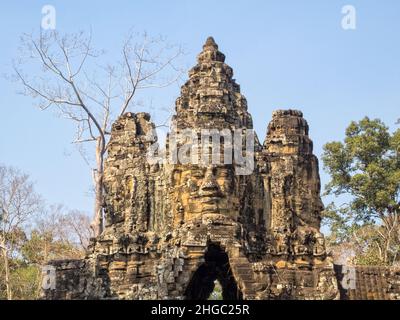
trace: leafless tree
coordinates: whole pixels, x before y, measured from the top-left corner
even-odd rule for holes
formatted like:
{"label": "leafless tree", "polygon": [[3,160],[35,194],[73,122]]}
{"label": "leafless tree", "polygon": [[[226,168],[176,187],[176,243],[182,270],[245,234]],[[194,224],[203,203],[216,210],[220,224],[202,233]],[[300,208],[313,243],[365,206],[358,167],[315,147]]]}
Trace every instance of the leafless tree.
{"label": "leafless tree", "polygon": [[87,215],[83,212],[76,210],[68,211],[68,215],[64,216],[63,223],[65,227],[69,229],[69,235],[73,235],[72,240],[76,246],[82,250],[86,250],[89,244],[90,238],[94,237],[92,230],[90,227],[90,220]]}
{"label": "leafless tree", "polygon": [[91,224],[88,215],[81,211],[77,210],[70,210],[61,205],[53,206],[48,210],[51,212],[50,216],[47,216],[43,225],[51,226],[54,234],[58,239],[65,243],[69,243],[70,245],[80,249],[81,251],[86,250],[90,240],[93,236],[93,231],[90,225]]}
{"label": "leafless tree", "polygon": [[[78,210],[70,210],[62,205],[51,205],[40,215],[35,220],[34,227],[40,234],[49,236],[49,248],[53,242],[66,244],[68,248],[72,248],[74,252],[66,252],[68,256],[63,256],[64,252],[58,252],[56,255],[57,258],[71,258],[71,253],[74,257],[82,255],[88,246],[90,238],[93,238],[93,229],[92,231],[90,220],[87,214]],[[44,249],[44,262],[48,261],[49,256],[54,260],[54,254],[50,255],[51,249],[47,250]]]}
{"label": "leafless tree", "polygon": [[16,235],[23,226],[26,221],[35,214],[39,212],[42,206],[41,198],[35,193],[33,183],[29,180],[29,176],[9,167],[0,166],[0,247],[4,261],[5,281],[8,299],[12,300],[12,286],[10,280],[10,272],[9,259],[14,250],[16,239]]}
{"label": "leafless tree", "polygon": [[[397,261],[400,244],[399,238],[400,232],[400,219],[397,210],[390,210],[390,212],[382,217],[382,225],[378,228],[377,232],[381,239],[382,244],[382,248],[380,248],[382,259],[385,264],[388,263],[392,265]],[[390,262],[389,257],[393,257]]]}
{"label": "leafless tree", "polygon": [[[38,99],[40,109],[45,110],[54,106],[60,115],[75,122],[76,126],[76,136],[73,143],[81,145],[92,142],[95,144],[95,164],[92,172],[95,194],[94,217],[92,225],[95,236],[99,235],[103,228],[103,180],[104,158],[107,151],[107,144],[112,122],[139,102],[138,93],[145,89],[167,87],[179,79],[183,72],[176,65],[178,59],[183,53],[180,47],[168,45],[162,37],[149,37],[146,33],[139,35],[131,32],[122,46],[120,63],[99,66],[98,59],[101,53],[93,48],[91,34],[80,33],[60,36],[56,31],[47,31],[36,37],[31,34],[23,36],[21,42],[22,53],[20,59],[14,63],[15,76],[22,84],[24,89],[23,93]],[[23,73],[24,67],[30,60],[37,68],[38,76],[30,77]]]}

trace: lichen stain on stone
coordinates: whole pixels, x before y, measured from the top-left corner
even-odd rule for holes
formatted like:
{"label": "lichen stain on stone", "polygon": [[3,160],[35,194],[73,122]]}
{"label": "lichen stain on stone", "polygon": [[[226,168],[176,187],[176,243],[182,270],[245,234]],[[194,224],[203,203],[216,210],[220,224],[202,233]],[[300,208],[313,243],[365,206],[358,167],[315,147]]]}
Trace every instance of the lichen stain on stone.
{"label": "lichen stain on stone", "polygon": [[[149,134],[155,127],[147,113],[126,113],[113,124],[105,166],[104,187],[105,231],[97,238],[92,240],[85,259],[76,261],[53,261],[49,263],[56,268],[56,289],[43,291],[43,299],[207,299],[212,292],[216,281],[221,285],[223,299],[336,299],[358,296],[340,287],[341,270],[336,270],[326,250],[323,236],[319,230],[323,207],[320,195],[320,183],[317,159],[313,153],[312,142],[308,135],[308,125],[301,112],[296,110],[278,110],[273,112],[263,144],[259,144],[256,136],[255,168],[251,175],[237,176],[234,172],[234,165],[221,165],[216,168],[179,164],[152,165],[146,160],[146,151],[157,139]],[[197,130],[210,128],[234,130],[240,128],[253,129],[252,117],[247,110],[247,102],[233,76],[233,70],[225,62],[225,55],[219,51],[214,39],[209,37],[197,59],[197,64],[189,72],[189,77],[176,101],[176,111],[171,125],[178,130],[189,128]],[[371,298],[372,293],[365,293],[363,297]],[[382,283],[382,292],[389,284]],[[400,289],[392,284],[390,288]]]}

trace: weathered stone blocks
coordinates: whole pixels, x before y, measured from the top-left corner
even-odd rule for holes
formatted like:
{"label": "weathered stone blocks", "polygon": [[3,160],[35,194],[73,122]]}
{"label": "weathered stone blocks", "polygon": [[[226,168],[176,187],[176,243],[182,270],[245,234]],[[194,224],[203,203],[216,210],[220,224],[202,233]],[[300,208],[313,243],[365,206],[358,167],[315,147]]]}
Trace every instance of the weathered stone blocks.
{"label": "weathered stone blocks", "polygon": [[[83,261],[50,262],[56,271],[56,287],[44,290],[44,299],[206,299],[213,290],[215,281],[221,283],[224,299],[339,299],[338,283],[331,260],[327,254],[323,235],[319,232],[322,207],[318,163],[312,152],[312,142],[308,135],[308,125],[301,112],[294,110],[278,110],[273,113],[263,146],[254,135],[254,170],[248,175],[236,175],[237,162],[207,165],[188,163],[150,163],[146,155],[157,140],[150,117],[147,113],[126,113],[113,125],[105,165],[104,190],[105,231],[97,238],[93,240]],[[213,38],[208,38],[197,59],[198,64],[189,71],[189,80],[181,87],[181,95],[176,101],[176,113],[171,121],[174,131],[212,129],[228,132],[252,130],[252,119],[247,110],[247,102],[233,76],[232,68],[225,64],[225,55],[220,52]],[[393,298],[398,291],[399,281],[391,281],[390,286]],[[167,140],[167,155],[171,153],[170,135]]]}

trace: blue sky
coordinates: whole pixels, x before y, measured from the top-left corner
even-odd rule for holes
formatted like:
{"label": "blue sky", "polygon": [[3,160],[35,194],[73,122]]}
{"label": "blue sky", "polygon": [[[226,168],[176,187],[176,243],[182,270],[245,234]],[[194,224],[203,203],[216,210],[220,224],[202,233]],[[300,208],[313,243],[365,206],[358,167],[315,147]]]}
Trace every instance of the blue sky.
{"label": "blue sky", "polygon": [[[2,74],[11,72],[11,60],[16,57],[20,34],[38,29],[42,18],[41,9],[46,3],[55,6],[57,15],[57,30],[61,33],[92,29],[95,47],[107,49],[110,56],[116,55],[126,33],[133,27],[138,31],[144,30],[153,35],[164,34],[171,43],[181,43],[185,49],[184,65],[189,67],[195,64],[195,58],[207,36],[212,35],[227,58],[226,62],[233,67],[237,81],[248,101],[249,109],[253,116],[255,128],[261,141],[264,140],[266,128],[274,108],[294,108],[302,110],[309,123],[316,154],[320,156],[323,143],[343,138],[345,128],[351,120],[358,120],[365,116],[380,118],[394,130],[396,119],[400,117],[400,18],[400,2],[396,0],[357,0],[338,1],[334,0],[218,1],[52,1],[43,1],[3,1],[0,5],[0,37],[1,41],[0,70]],[[17,94],[18,87],[1,76],[0,81],[0,105],[2,122],[0,128],[0,163],[15,166],[30,174],[40,192],[49,203],[62,203],[71,208],[91,211],[92,199],[88,192],[92,186],[89,168],[71,144],[74,128],[67,120],[59,119],[50,112],[42,112],[35,108],[31,99]],[[357,15],[357,29],[344,31],[341,26],[342,8],[346,4],[354,5]],[[155,101],[160,107],[171,105],[179,94],[179,85],[158,92]],[[322,183],[326,183],[328,178],[321,166]]]}

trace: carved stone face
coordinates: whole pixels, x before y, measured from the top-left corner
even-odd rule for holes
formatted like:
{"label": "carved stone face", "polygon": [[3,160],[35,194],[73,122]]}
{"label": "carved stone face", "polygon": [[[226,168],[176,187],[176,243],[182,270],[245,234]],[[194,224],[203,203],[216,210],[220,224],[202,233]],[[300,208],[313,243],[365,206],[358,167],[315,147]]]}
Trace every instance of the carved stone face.
{"label": "carved stone face", "polygon": [[235,177],[233,167],[228,165],[214,166],[210,166],[206,168],[199,166],[192,165],[190,166],[181,166],[173,171],[173,185],[176,189],[175,198],[180,204],[183,209],[183,219],[186,222],[195,218],[199,218],[209,214],[230,216],[234,215],[234,209],[238,199],[234,195],[235,191]]}

